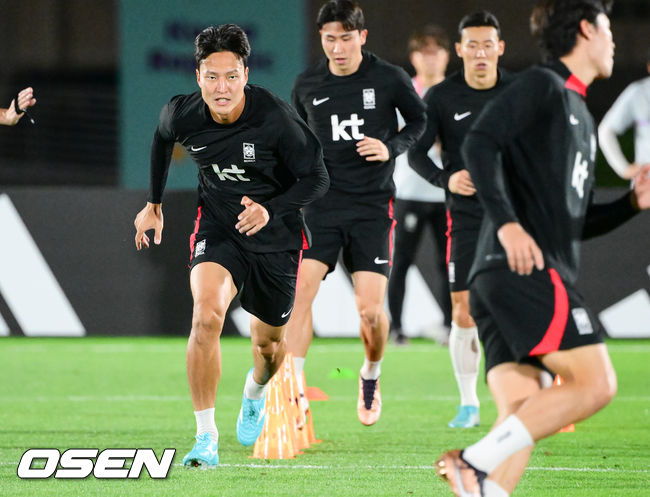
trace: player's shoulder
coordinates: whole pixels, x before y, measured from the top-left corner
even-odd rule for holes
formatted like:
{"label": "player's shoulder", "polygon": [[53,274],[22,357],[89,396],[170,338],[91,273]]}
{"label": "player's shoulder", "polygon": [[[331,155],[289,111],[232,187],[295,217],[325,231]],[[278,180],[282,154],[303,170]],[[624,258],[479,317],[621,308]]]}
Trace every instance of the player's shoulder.
{"label": "player's shoulder", "polygon": [[430,88],[425,95],[424,100],[425,102],[444,101],[447,97],[456,95],[465,89],[466,85],[461,71],[457,71],[447,76],[444,80]]}
{"label": "player's shoulder", "polygon": [[363,51],[364,62],[367,68],[367,72],[372,74],[373,76],[386,77],[402,81],[407,81],[411,84],[407,72],[401,67],[391,63],[371,52]]}
{"label": "player's shoulder", "polygon": [[321,58],[316,62],[307,67],[303,72],[298,75],[294,83],[294,91],[299,91],[313,85],[318,85],[329,75],[329,71],[326,58]]}
{"label": "player's shoulder", "polygon": [[252,104],[255,108],[254,110],[256,115],[261,116],[266,120],[277,122],[285,121],[288,119],[294,119],[297,115],[292,106],[274,93],[266,88],[258,85],[250,84],[245,88],[252,100]]}

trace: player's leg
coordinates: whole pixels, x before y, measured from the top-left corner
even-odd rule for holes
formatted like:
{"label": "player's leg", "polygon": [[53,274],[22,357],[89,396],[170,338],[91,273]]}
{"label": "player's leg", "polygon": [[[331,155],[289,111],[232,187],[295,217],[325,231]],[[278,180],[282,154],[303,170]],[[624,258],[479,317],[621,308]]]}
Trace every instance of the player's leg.
{"label": "player's leg", "polygon": [[406,344],[407,340],[402,330],[402,315],[405,293],[407,272],[414,260],[424,225],[417,207],[418,202],[397,199],[395,203],[396,224],[395,235],[395,249],[392,268],[388,285],[388,303],[391,316],[391,332],[396,344]]}
{"label": "player's leg", "polygon": [[185,456],[182,463],[187,466],[203,466],[212,467],[219,463],[217,450],[218,434],[214,417],[214,406],[217,389],[221,374],[220,334],[222,330],[226,312],[237,291],[230,272],[222,265],[212,262],[203,262],[193,267],[190,276],[190,282],[194,303],[193,307],[192,328],[188,342],[186,356],[187,372],[190,391],[197,423],[197,441],[192,451]]}
{"label": "player's leg", "polygon": [[443,313],[443,324],[446,328],[445,335],[441,336],[439,341],[444,341],[448,345],[448,336],[451,324],[451,305],[450,290],[447,275],[447,265],[446,254],[447,248],[446,225],[446,209],[443,202],[432,202],[430,206],[428,219],[435,247],[434,263],[439,277],[435,278],[433,292]]}
{"label": "player's leg", "polygon": [[383,306],[387,282],[387,277],[378,273],[367,271],[357,271],[352,274],[356,303],[360,318],[360,334],[365,350],[365,360],[360,372],[360,386],[357,410],[360,421],[366,425],[374,424],[378,419],[381,413],[381,402],[379,382],[383,357],[389,330],[389,322]]}
{"label": "player's leg", "polygon": [[468,281],[469,273],[474,257],[478,232],[470,229],[458,230],[450,229],[449,234],[450,238],[448,276],[451,293],[452,311],[452,323],[449,340],[450,357],[460,394],[461,400],[456,417],[449,422],[448,426],[455,428],[470,428],[478,425],[480,420],[479,413],[479,401],[476,390],[481,354],[477,327],[470,313]]}

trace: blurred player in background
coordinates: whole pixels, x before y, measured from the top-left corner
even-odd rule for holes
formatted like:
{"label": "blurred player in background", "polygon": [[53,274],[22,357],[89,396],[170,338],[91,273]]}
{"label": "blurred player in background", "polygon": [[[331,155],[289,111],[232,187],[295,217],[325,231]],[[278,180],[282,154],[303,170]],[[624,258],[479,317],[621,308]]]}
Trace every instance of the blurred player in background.
{"label": "blurred player in background", "polygon": [[12,100],[8,108],[0,108],[0,124],[12,126],[18,123],[19,120],[25,115],[25,111],[36,104],[36,100],[33,95],[33,89],[29,87],[20,91],[15,99]]}
{"label": "blurred player in background", "polygon": [[[650,76],[630,84],[616,100],[604,117],[599,126],[598,131],[601,150],[611,167],[624,179],[631,179],[637,174],[642,166],[650,163]],[[634,160],[631,164],[623,154],[617,137],[627,131],[630,127],[634,127]],[[647,52],[646,65],[648,73],[650,73],[650,47]]]}
{"label": "blurred player in background", "polygon": [[[405,71],[362,49],[367,37],[362,10],[356,1],[332,0],[321,7],[317,19],[323,49],[326,57],[300,75],[295,82],[292,98],[294,106],[322,143],[325,163],[330,176],[331,188],[324,197],[307,208],[305,214],[313,236],[313,246],[305,252],[301,267],[294,311],[288,327],[288,350],[294,354],[297,375],[301,377],[306,354],[313,335],[311,307],[322,280],[335,268],[339,254],[343,249],[343,260],[352,277],[356,302],[361,322],[360,335],[365,347],[365,360],[360,372],[357,411],[360,421],[366,425],[374,424],[380,416],[381,406],[379,379],[384,351],[389,331],[389,322],[383,307],[387,282],[392,261],[393,209],[394,184],[392,179],[395,158],[415,142],[424,129],[426,119],[423,105]],[[407,122],[398,133],[396,107]]]}
{"label": "blurred player in background", "polygon": [[[463,69],[430,90],[425,97],[427,108],[427,130],[408,154],[410,165],[427,180],[446,189],[446,201],[448,214],[447,249],[448,278],[451,291],[452,321],[449,343],[450,355],[461,398],[457,414],[447,425],[457,428],[470,428],[478,425],[480,420],[479,401],[476,390],[481,354],[476,325],[470,314],[469,304],[468,275],[474,258],[483,212],[469,173],[461,156],[460,148],[469,129],[487,103],[498,95],[512,79],[511,75],[498,69],[498,62],[505,49],[505,42],[501,39],[500,26],[496,16],[486,11],[480,11],[465,16],[459,23],[459,42],[455,43],[456,54],[463,59]],[[427,155],[437,138],[442,146],[443,170],[439,169]]]}
{"label": "blurred player in background", "polygon": [[[535,441],[548,437],[567,425],[588,418],[608,404],[617,390],[616,376],[598,323],[574,287],[579,265],[580,240],[605,233],[650,206],[650,166],[644,166],[631,191],[609,204],[594,204],[592,192],[597,147],[594,121],[585,104],[587,88],[595,79],[610,77],[613,65],[614,46],[608,15],[610,0],[544,0],[534,10],[530,22],[550,63],[527,70],[487,106],[467,136],[462,152],[485,212],[476,258],[470,276],[472,314],[477,322],[486,357],[487,379],[500,416],[492,431],[469,448],[446,452],[437,463],[439,474],[448,480],[456,496],[508,497],[520,480]],[[563,377],[565,383],[542,389],[538,378],[543,367]]]}
{"label": "blurred player in background", "polygon": [[198,214],[191,239],[190,281],[194,304],[191,330],[187,350],[187,373],[197,426],[195,447],[182,459],[185,466],[215,467],[218,463],[218,433],[214,416],[215,399],[221,372],[220,337],[227,309],[238,293],[242,307],[251,313],[251,334],[255,367],[247,374],[237,426],[237,438],[244,445],[253,445],[263,428],[266,384],[281,364],[285,353],[284,330],[293,306],[300,251],[307,246],[309,235],[304,224],[301,207],[325,193],[329,183],[318,140],[290,106],[264,88],[247,84],[250,47],[245,33],[239,26],[228,24],[204,29],[195,40],[196,77],[200,90],[192,94],[174,96],[162,110],[151,149],[151,189],[148,203],[135,219],[137,249],[150,246],[146,230],[155,229],[154,243],[160,244],[163,230],[162,195],[175,141],[181,143],[199,166]]}
{"label": "blurred player in background", "polygon": [[[391,333],[396,344],[404,344],[408,341],[402,329],[402,315],[406,285],[406,278],[409,267],[413,264],[424,231],[428,225],[435,243],[434,264],[438,270],[435,295],[443,312],[443,327],[434,329],[433,338],[445,345],[448,341],[448,329],[451,323],[451,305],[446,274],[446,246],[445,229],[446,223],[445,194],[443,189],[429,183],[408,166],[407,154],[403,153],[396,158],[394,178],[396,186],[395,217],[397,223],[395,231],[395,250],[392,269],[388,286],[388,301],[391,318]],[[408,42],[409,59],[415,70],[415,75],[411,81],[419,96],[423,97],[430,88],[443,80],[449,59],[450,42],[446,33],[439,26],[429,25],[411,36]],[[437,144],[430,149],[429,154],[437,165],[441,163],[439,145]],[[403,119],[398,115],[400,127],[404,124]]]}

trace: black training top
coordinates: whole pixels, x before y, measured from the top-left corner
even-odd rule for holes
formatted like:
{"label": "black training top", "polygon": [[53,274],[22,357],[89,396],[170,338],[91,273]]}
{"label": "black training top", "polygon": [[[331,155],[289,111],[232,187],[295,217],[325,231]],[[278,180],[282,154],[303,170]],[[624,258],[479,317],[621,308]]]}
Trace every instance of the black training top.
{"label": "black training top", "polygon": [[[245,88],[245,104],[242,114],[233,124],[220,124],[215,122],[200,92],[175,96],[162,108],[159,124],[154,135],[151,153],[151,181],[150,202],[160,203],[175,141],[181,143],[199,167],[199,203],[217,224],[220,235],[232,238],[246,249],[255,252],[273,252],[303,248],[303,230],[307,238],[301,207],[324,194],[328,187],[328,176],[322,160],[322,150],[316,137],[288,104],[262,87],[248,84]],[[257,233],[249,237],[236,231],[237,216],[245,209],[240,203],[244,195],[267,208],[270,215],[269,223]]]}
{"label": "black training top", "polygon": [[[446,190],[446,205],[452,217],[457,213],[463,213],[463,219],[469,219],[475,229],[479,227],[483,212],[476,195],[466,196],[449,192],[448,182],[451,174],[467,168],[461,156],[461,145],[470,128],[489,101],[495,98],[514,78],[512,74],[499,69],[497,84],[490,89],[480,90],[471,88],[467,83],[462,71],[452,74],[443,81],[430,89],[424,98],[427,108],[427,130],[409,152],[409,164],[422,176],[430,182]],[[443,169],[438,168],[427,154],[438,137],[441,144]]]}
{"label": "black training top", "polygon": [[[388,63],[371,53],[364,51],[361,65],[355,73],[345,76],[336,76],[329,71],[327,59],[322,60],[301,74],[296,80],[292,94],[293,106],[316,134],[323,145],[325,164],[330,175],[331,190],[384,200],[390,199],[394,193],[393,173],[395,158],[413,144],[423,131],[425,126],[424,105],[414,89],[409,77],[403,69]],[[355,144],[365,136],[381,140],[388,148],[390,159],[385,162],[369,162],[358,154]],[[399,133],[395,108],[399,110],[407,123]]]}
{"label": "black training top", "polygon": [[543,252],[546,267],[554,268],[566,282],[574,283],[578,273],[580,240],[611,230],[635,214],[628,194],[611,204],[592,205],[592,192],[597,144],[594,129],[594,121],[585,104],[586,87],[560,61],[547,66],[535,66],[522,73],[510,86],[489,104],[469,132],[462,150],[464,159],[486,213],[482,226],[476,258],[470,276],[487,269],[507,267],[506,255],[497,237],[497,230],[506,222],[518,222],[532,236]]}

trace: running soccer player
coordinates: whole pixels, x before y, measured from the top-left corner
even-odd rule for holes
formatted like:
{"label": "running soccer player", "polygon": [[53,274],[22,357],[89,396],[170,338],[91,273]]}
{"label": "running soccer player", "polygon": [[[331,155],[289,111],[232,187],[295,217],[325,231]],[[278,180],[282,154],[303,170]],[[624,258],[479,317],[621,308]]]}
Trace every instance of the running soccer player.
{"label": "running soccer player", "polygon": [[[551,63],[527,70],[486,107],[466,138],[462,153],[485,211],[476,258],[470,276],[471,307],[485,351],[488,383],[498,408],[499,420],[490,433],[466,449],[445,452],[436,465],[457,496],[509,496],[521,477],[533,444],[569,424],[588,418],[608,404],[616,392],[616,376],[597,322],[573,286],[577,276],[581,239],[607,232],[650,205],[650,166],[644,167],[635,182],[634,189],[610,204],[593,204],[592,190],[597,147],[594,122],[585,104],[586,89],[595,79],[609,77],[612,71],[614,48],[608,12],[612,2],[603,0],[545,0],[534,9],[531,23]],[[537,379],[543,367],[563,377],[564,384],[542,389]]]}
{"label": "running soccer player", "polygon": [[29,87],[22,90],[18,93],[17,97],[12,100],[8,108],[0,108],[0,124],[5,125],[12,126],[18,123],[19,120],[25,115],[25,111],[36,104],[36,100],[33,95],[33,89]]}
{"label": "running soccer player", "polygon": [[[632,179],[644,164],[650,164],[650,76],[630,84],[616,100],[604,117],[598,128],[599,144],[603,154],[612,168],[616,171],[619,176],[625,179]],[[617,137],[633,126],[634,128],[634,162],[630,163],[623,154]],[[648,73],[650,73],[650,47],[646,57],[646,65]]]}
{"label": "running soccer player", "polygon": [[[360,372],[357,410],[360,421],[366,425],[373,425],[381,414],[379,379],[389,325],[383,305],[392,256],[392,232],[395,224],[392,212],[394,158],[414,143],[424,129],[426,119],[423,105],[405,71],[362,49],[367,37],[362,10],[357,2],[350,0],[331,0],[321,7],[317,19],[323,49],[326,57],[300,75],[295,82],[292,98],[295,108],[323,143],[324,159],[331,179],[331,188],[324,197],[307,208],[305,214],[313,236],[313,246],[305,252],[301,267],[294,311],[288,326],[288,350],[294,354],[297,374],[301,376],[305,357],[312,338],[311,306],[321,282],[335,267],[341,248],[345,265],[352,276],[357,307],[361,321],[360,335],[365,347],[365,360]],[[398,133],[396,107],[405,119],[405,125]]]}
{"label": "running soccer player", "polygon": [[[447,425],[454,428],[470,428],[478,425],[480,420],[479,401],[476,390],[481,353],[476,325],[470,313],[469,304],[468,276],[475,252],[483,213],[470,175],[461,156],[460,147],[470,127],[487,103],[498,95],[512,80],[512,76],[498,69],[499,57],[504,53],[505,43],[501,38],[500,26],[496,16],[486,11],[479,11],[463,17],[459,24],[460,41],[455,44],[456,54],[463,59],[463,70],[452,75],[429,91],[425,98],[428,119],[426,132],[409,152],[409,163],[423,177],[447,190],[446,201],[448,215],[447,246],[448,275],[452,306],[452,322],[449,340],[450,355],[461,398],[457,414]],[[428,151],[437,139],[441,140],[443,169],[439,169],[428,156]]]}
{"label": "running soccer player", "polygon": [[192,94],[174,96],[162,110],[151,149],[151,188],[147,205],[135,218],[137,250],[150,245],[146,230],[155,229],[154,244],[161,244],[163,224],[162,196],[174,143],[181,143],[199,166],[198,213],[194,231],[190,238],[190,284],[194,302],[192,324],[187,350],[187,374],[197,424],[196,445],[183,459],[184,466],[215,467],[218,463],[218,433],[214,417],[216,392],[221,372],[220,337],[226,312],[233,298],[239,293],[242,307],[250,313],[254,366],[247,374],[237,426],[237,438],[244,445],[253,445],[263,428],[266,384],[279,367],[285,355],[284,330],[293,306],[300,252],[309,238],[300,208],[325,193],[329,185],[319,141],[290,106],[264,88],[247,84],[250,47],[245,32],[237,25],[227,24],[204,29],[195,40],[196,77],[200,90]]}
{"label": "running soccer player", "polygon": [[[392,270],[388,285],[388,301],[391,318],[391,333],[396,344],[404,344],[408,341],[402,329],[402,315],[406,285],[406,278],[409,267],[413,264],[424,230],[429,226],[435,245],[435,264],[441,276],[446,274],[446,242],[445,238],[446,212],[444,203],[445,193],[443,189],[427,182],[408,165],[407,153],[396,157],[394,179],[396,185],[395,204],[395,217],[397,222],[395,232],[395,250]],[[411,81],[419,96],[423,97],[430,88],[444,80],[450,52],[449,38],[442,28],[434,25],[428,25],[412,34],[408,42],[409,59],[415,70],[415,75]],[[444,322],[442,327],[434,332],[433,338],[440,343],[448,344],[448,332],[451,320],[451,306],[447,278],[443,277],[436,278],[435,295],[443,312]],[[436,163],[440,163],[439,147],[435,145],[428,153],[434,157]]]}

